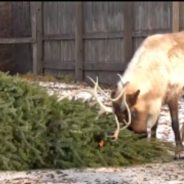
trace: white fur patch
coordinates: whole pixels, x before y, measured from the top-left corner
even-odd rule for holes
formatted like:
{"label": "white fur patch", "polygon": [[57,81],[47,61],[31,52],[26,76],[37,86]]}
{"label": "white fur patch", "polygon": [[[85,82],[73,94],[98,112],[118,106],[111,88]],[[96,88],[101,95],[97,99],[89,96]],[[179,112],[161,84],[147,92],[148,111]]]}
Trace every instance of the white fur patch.
{"label": "white fur patch", "polygon": [[[161,34],[157,34],[147,38],[141,45],[135,53],[126,70],[122,76],[122,79],[124,83],[128,81],[130,82],[130,85],[133,85],[139,89],[140,89],[142,95],[146,93],[150,90],[153,90],[153,84],[156,88],[155,82],[159,88],[156,90],[160,90],[162,94],[167,93],[167,88],[166,90],[168,84],[176,85],[180,86],[176,90],[181,90],[184,85],[184,52],[177,52],[172,58],[169,58],[168,54],[170,50],[174,48],[177,44],[177,42],[166,34],[167,38],[163,43],[161,37],[165,36]],[[121,80],[117,84],[120,91],[123,87]],[[153,43],[153,48],[149,47],[149,42]],[[154,45],[154,38],[158,46]],[[160,36],[160,43],[157,41]],[[183,38],[184,40],[184,33]]]}

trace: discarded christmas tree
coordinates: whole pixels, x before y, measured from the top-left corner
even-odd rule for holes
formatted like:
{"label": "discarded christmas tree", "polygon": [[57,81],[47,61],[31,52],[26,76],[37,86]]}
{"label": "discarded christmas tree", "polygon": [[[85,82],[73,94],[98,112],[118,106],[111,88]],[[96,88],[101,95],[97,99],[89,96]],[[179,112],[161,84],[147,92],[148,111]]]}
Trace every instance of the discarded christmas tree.
{"label": "discarded christmas tree", "polygon": [[[91,107],[86,103],[78,101],[73,101],[65,100],[58,102],[56,96],[49,96],[45,90],[40,87],[25,80],[20,79],[17,75],[13,77],[1,72],[0,73],[0,160],[0,170],[20,170],[44,168],[61,168],[63,169],[77,167],[89,167],[112,166],[121,166],[151,162],[160,159],[169,157],[168,149],[172,148],[168,144],[159,142],[155,140],[150,142],[124,129],[120,134],[120,138],[114,142],[107,134],[115,129],[115,124],[113,119],[110,115],[96,119],[98,107]],[[105,141],[104,147],[100,149],[98,145],[100,139]]]}

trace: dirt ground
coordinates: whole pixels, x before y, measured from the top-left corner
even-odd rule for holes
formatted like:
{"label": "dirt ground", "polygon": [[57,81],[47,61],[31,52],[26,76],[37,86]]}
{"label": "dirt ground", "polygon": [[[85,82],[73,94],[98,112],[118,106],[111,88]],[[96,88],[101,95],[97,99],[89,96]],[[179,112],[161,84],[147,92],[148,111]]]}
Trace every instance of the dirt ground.
{"label": "dirt ground", "polygon": [[121,168],[110,168],[88,169],[81,169],[59,170],[41,170],[25,172],[0,172],[0,183],[3,184],[184,184],[184,161],[175,161],[171,163],[159,164],[148,164],[140,166],[129,167]]}
{"label": "dirt ground", "polygon": [[[89,168],[83,169],[57,170],[40,170],[28,171],[16,172],[10,171],[4,172],[0,172],[0,184],[184,184],[184,160],[174,161],[168,163],[164,163],[148,164],[131,167],[111,168],[87,169]],[[73,97],[78,98],[89,101],[92,100],[92,96],[90,94],[83,92],[78,93],[80,89],[88,88],[84,85],[71,85],[63,83],[51,83],[41,82],[40,85],[46,88],[49,94],[56,93],[59,98],[65,95],[69,98]],[[173,142],[174,140],[174,135],[171,126],[170,118],[167,107],[163,106],[160,116],[159,123],[157,131],[157,138],[160,139]],[[180,127],[184,122],[184,100],[179,101],[179,111]],[[101,95],[101,99],[105,102],[108,100]],[[107,89],[107,95],[109,92]]]}

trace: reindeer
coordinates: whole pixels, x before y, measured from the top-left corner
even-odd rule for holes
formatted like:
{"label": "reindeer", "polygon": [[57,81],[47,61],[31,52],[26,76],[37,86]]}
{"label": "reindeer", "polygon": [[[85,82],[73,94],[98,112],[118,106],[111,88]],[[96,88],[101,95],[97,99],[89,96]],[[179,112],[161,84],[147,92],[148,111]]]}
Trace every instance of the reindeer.
{"label": "reindeer", "polygon": [[[179,128],[178,109],[178,101],[183,94],[184,90],[184,32],[179,32],[177,33],[173,33],[157,34],[149,36],[144,40],[133,56],[123,75],[119,75],[120,79],[117,83],[116,89],[112,91],[110,96],[111,106],[104,105],[99,99],[97,92],[98,90],[103,91],[98,84],[98,82],[90,78],[90,79],[95,85],[93,92],[92,92],[100,106],[102,111],[101,112],[111,113],[114,115],[117,126],[117,128],[113,136],[117,140],[120,130],[127,128],[137,133],[146,133],[149,140],[154,132],[155,133],[158,123],[158,120],[162,105],[168,105],[171,118],[171,122],[175,137],[176,148],[175,153],[176,158],[183,149],[183,147]],[[124,124],[124,128],[120,128],[120,124]]]}

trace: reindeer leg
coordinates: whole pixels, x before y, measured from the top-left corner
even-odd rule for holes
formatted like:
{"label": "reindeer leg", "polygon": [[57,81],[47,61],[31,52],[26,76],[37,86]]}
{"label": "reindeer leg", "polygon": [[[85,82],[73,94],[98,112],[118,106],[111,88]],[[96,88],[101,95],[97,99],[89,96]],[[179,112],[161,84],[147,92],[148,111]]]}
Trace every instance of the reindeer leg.
{"label": "reindeer leg", "polygon": [[155,99],[153,104],[152,105],[151,103],[149,108],[152,110],[149,110],[153,113],[149,114],[148,113],[147,122],[147,135],[148,139],[150,139],[153,133],[153,137],[156,137],[156,130],[158,122],[160,111],[162,103],[160,99],[158,98],[159,99]]}
{"label": "reindeer leg", "polygon": [[171,118],[172,128],[174,132],[175,138],[176,147],[175,154],[175,159],[179,159],[180,157],[180,153],[183,149],[183,148],[180,132],[179,127],[178,112],[178,98],[176,97],[174,98],[168,102],[168,105],[170,113]]}
{"label": "reindeer leg", "polygon": [[183,143],[184,140],[184,125],[183,123],[181,130],[181,137]]}
{"label": "reindeer leg", "polygon": [[151,138],[152,131],[150,127],[147,127],[147,137],[149,141]]}
{"label": "reindeer leg", "polygon": [[152,128],[152,137],[155,138],[156,138],[156,133],[158,125],[158,119],[157,119],[156,123]]}
{"label": "reindeer leg", "polygon": [[147,136],[148,140],[150,140],[153,134],[153,137],[156,137],[156,131],[158,120],[158,115],[159,113],[154,114],[156,115],[149,115],[147,123]]}

